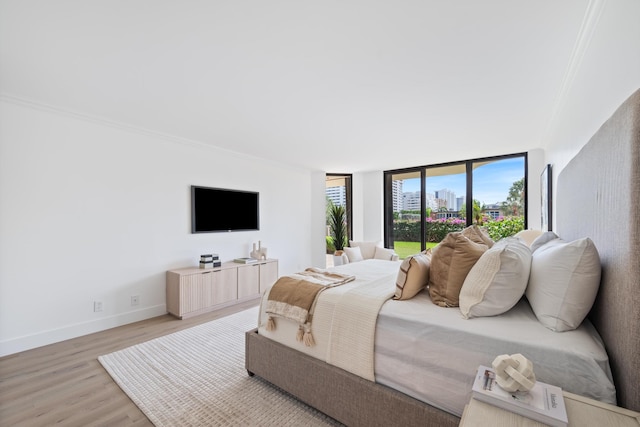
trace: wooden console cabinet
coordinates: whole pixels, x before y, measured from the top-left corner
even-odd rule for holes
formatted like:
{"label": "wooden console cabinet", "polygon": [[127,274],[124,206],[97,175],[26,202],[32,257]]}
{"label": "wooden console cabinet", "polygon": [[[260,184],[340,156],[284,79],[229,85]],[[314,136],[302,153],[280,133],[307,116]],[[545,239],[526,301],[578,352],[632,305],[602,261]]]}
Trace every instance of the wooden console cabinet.
{"label": "wooden console cabinet", "polygon": [[274,258],[250,264],[241,264],[233,262],[224,262],[221,267],[210,269],[201,269],[197,267],[186,268],[167,271],[166,276],[166,299],[167,311],[171,314],[182,319],[211,311],[253,298],[257,298],[265,289],[276,281],[278,277],[278,261]]}

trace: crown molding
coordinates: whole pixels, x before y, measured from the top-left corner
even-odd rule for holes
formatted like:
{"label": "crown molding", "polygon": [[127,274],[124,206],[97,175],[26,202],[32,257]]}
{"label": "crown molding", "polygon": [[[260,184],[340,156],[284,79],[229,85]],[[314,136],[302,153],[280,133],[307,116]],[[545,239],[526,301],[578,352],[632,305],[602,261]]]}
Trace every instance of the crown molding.
{"label": "crown molding", "polygon": [[220,150],[224,149],[198,141],[179,137],[172,135],[120,122],[99,116],[96,116],[57,106],[40,102],[5,93],[0,93],[0,101],[11,103],[17,105],[80,120],[129,132],[161,139],[181,144]]}
{"label": "crown molding", "polygon": [[569,93],[574,83],[575,78],[582,64],[583,59],[589,47],[603,11],[608,0],[590,0],[587,6],[573,49],[553,106],[548,125],[547,130],[542,140],[543,146],[547,146],[547,141],[554,126],[558,115],[566,103]]}
{"label": "crown molding", "polygon": [[87,122],[109,127],[124,131],[192,147],[226,153],[233,156],[238,157],[255,160],[265,163],[270,163],[278,167],[286,167],[293,170],[306,171],[307,169],[294,164],[284,163],[224,148],[211,144],[200,141],[176,136],[120,122],[103,117],[80,112],[69,109],[24,98],[6,93],[0,93],[0,102],[5,102],[25,107]]}

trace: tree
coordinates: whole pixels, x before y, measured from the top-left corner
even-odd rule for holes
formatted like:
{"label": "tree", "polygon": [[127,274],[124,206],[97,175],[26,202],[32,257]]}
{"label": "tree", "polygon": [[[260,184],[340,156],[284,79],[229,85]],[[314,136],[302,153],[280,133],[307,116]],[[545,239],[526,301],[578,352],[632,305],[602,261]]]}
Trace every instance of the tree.
{"label": "tree", "polygon": [[525,195],[524,186],[524,178],[523,178],[513,183],[509,191],[506,202],[502,202],[502,211],[505,216],[521,216],[524,211],[524,199]]}
{"label": "tree", "polygon": [[[479,201],[475,199],[473,201],[473,217],[478,224],[481,224],[483,206],[480,201]],[[464,219],[466,219],[466,203],[463,203],[459,212],[459,216]]]}

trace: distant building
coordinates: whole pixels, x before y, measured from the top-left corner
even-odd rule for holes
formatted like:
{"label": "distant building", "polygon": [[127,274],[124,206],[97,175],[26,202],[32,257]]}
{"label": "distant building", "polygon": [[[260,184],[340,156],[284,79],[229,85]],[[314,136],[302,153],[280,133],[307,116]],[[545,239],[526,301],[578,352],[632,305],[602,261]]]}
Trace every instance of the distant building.
{"label": "distant building", "polygon": [[420,211],[421,207],[420,191],[413,192],[406,192],[402,193],[402,199],[403,201],[402,206],[403,206],[402,210],[409,211]]}
{"label": "distant building", "polygon": [[501,205],[499,204],[493,204],[489,205],[485,205],[483,210],[482,213],[489,216],[493,219],[495,220],[499,217],[502,216],[502,212]]}
{"label": "distant building", "polygon": [[444,200],[444,207],[450,210],[456,210],[456,194],[452,191],[447,189],[443,189],[435,192],[435,198],[437,199]]}
{"label": "distant building", "polygon": [[343,184],[343,186],[335,186],[326,188],[326,196],[332,201],[334,205],[339,206],[346,206],[346,188]]}
{"label": "distant building", "polygon": [[439,219],[458,218],[459,216],[459,211],[450,210],[446,211],[436,212],[436,218]]}
{"label": "distant building", "polygon": [[438,205],[434,193],[426,193],[426,208],[429,209],[429,207],[432,211],[436,211],[438,209]]}
{"label": "distant building", "polygon": [[398,213],[403,210],[403,180],[392,180],[392,195],[393,211]]}

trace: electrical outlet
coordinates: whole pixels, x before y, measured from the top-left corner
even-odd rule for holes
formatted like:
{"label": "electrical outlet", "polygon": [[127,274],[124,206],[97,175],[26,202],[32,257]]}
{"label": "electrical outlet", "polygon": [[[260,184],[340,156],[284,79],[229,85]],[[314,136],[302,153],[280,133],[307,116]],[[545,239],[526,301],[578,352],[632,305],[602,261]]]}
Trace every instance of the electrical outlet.
{"label": "electrical outlet", "polygon": [[139,295],[133,295],[135,296],[131,296],[131,306],[135,306],[139,305],[140,299]]}
{"label": "electrical outlet", "polygon": [[94,301],[94,312],[102,312],[103,309],[103,305],[101,301]]}

